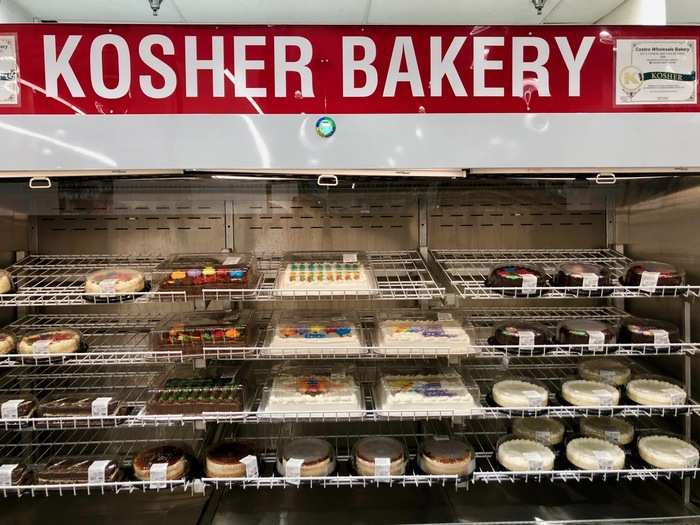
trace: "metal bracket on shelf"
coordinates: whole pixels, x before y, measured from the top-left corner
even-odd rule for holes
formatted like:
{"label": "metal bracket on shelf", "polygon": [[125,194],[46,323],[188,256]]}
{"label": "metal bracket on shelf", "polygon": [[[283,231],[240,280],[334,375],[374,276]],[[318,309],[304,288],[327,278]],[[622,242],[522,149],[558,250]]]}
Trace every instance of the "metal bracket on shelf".
{"label": "metal bracket on shelf", "polygon": [[30,189],[50,189],[52,186],[52,182],[50,178],[45,176],[34,176],[36,177],[31,177],[28,184]]}

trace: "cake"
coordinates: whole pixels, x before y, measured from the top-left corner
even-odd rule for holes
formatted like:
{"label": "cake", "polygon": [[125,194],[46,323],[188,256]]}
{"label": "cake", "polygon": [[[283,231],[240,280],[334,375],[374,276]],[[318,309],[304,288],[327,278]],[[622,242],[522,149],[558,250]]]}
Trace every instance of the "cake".
{"label": "cake", "polygon": [[173,256],[158,266],[157,271],[164,271],[168,274],[159,284],[159,291],[183,291],[190,294],[197,294],[208,289],[217,290],[250,288],[256,285],[255,260],[250,254],[233,254],[220,253],[218,254],[185,254]]}
{"label": "cake", "polygon": [[16,344],[16,340],[14,336],[10,334],[6,333],[0,333],[0,355],[4,355],[9,353],[15,350]]}
{"label": "cake", "polygon": [[164,481],[160,479],[151,479],[151,466],[158,464],[167,464],[165,471],[165,480],[178,480],[183,478],[187,474],[189,467],[189,463],[184,449],[173,445],[166,445],[149,448],[138,452],[133,459],[133,463],[134,473],[137,478],[144,481]]}
{"label": "cake", "polygon": [[565,431],[565,427],[560,421],[549,418],[534,417],[532,418],[514,418],[512,425],[512,434],[517,438],[536,441],[548,446],[555,446],[559,444],[563,441]]}
{"label": "cake", "polygon": [[242,318],[229,312],[222,312],[218,313],[208,313],[200,315],[192,315],[165,323],[152,332],[151,337],[153,351],[177,351],[187,355],[193,355],[202,354],[205,347],[214,348],[236,348],[248,346],[251,336],[251,326],[247,318]]}
{"label": "cake", "polygon": [[621,418],[615,417],[586,417],[579,420],[579,425],[581,434],[586,437],[592,437],[608,441],[616,445],[623,446],[630,444],[633,440],[635,431],[633,425]]}
{"label": "cake", "polygon": [[329,442],[319,438],[298,438],[284,443],[278,453],[277,462],[277,470],[282,476],[291,477],[318,477],[329,476],[335,469],[335,456],[333,448]]}
{"label": "cake", "polygon": [[0,270],[0,294],[5,294],[11,292],[13,289],[12,275],[8,271],[4,270]]}
{"label": "cake", "polygon": [[288,260],[284,261],[277,279],[275,293],[279,295],[304,295],[310,292],[314,295],[342,295],[347,293],[369,295],[376,295],[377,291],[374,279],[366,265],[358,259],[357,254],[348,254],[344,257],[320,253],[318,256],[312,254],[290,255]]}
{"label": "cake", "polygon": [[626,384],[626,394],[629,399],[641,405],[658,406],[666,406],[681,405],[686,402],[687,395],[684,389],[670,381],[652,378],[641,378],[632,380]]}
{"label": "cake", "polygon": [[660,434],[658,435],[651,435],[640,438],[637,444],[640,457],[651,466],[662,469],[676,469],[697,468],[700,458],[700,453],[695,446],[682,439],[667,435]]}
{"label": "cake", "polygon": [[39,417],[94,417],[104,416],[106,417],[126,414],[127,406],[117,398],[105,396],[101,394],[76,394],[56,395],[54,394],[40,402],[37,410]]}
{"label": "cake", "polygon": [[551,471],[554,467],[555,455],[551,449],[537,441],[525,439],[507,439],[498,446],[496,454],[496,458],[501,465],[506,469],[510,471],[522,471],[526,472],[533,471]]}
{"label": "cake", "polygon": [[609,293],[613,290],[601,290],[600,288],[611,287],[611,279],[609,270],[601,265],[593,263],[583,262],[571,262],[560,264],[557,268],[553,282],[554,286],[565,288],[574,288],[566,292],[578,295],[601,295]]}
{"label": "cake", "polygon": [[474,470],[475,466],[475,453],[474,448],[462,441],[451,439],[428,438],[422,442],[422,446],[418,455],[418,464],[422,471],[427,474],[438,475],[456,475],[463,476],[471,474]]}
{"label": "cake", "polygon": [[514,408],[529,407],[542,407],[547,406],[548,402],[549,393],[547,389],[539,385],[528,381],[516,379],[507,379],[496,382],[492,387],[491,394],[494,402],[502,407]]}
{"label": "cake", "polygon": [[478,398],[476,400],[467,388],[461,376],[455,372],[438,373],[387,375],[382,376],[377,387],[378,408],[389,415],[395,411],[399,417],[406,412],[413,414],[417,411],[422,410],[448,413],[452,415],[469,415],[471,409],[477,406]]}
{"label": "cake", "polygon": [[494,267],[490,272],[485,283],[487,287],[500,288],[505,289],[500,292],[506,295],[520,295],[524,296],[533,295],[538,295],[540,292],[536,289],[547,286],[548,277],[537,265],[522,263],[512,263]]}
{"label": "cake", "polygon": [[578,365],[578,373],[581,378],[585,380],[603,382],[615,386],[620,386],[626,384],[631,377],[631,370],[628,366],[621,362],[613,359],[591,359],[582,361]]}
{"label": "cake", "polygon": [[563,383],[562,388],[562,395],[563,399],[572,405],[579,406],[593,407],[619,405],[620,394],[617,388],[605,383],[593,381],[581,380],[570,380]]}
{"label": "cake", "polygon": [[5,463],[0,464],[0,487],[17,486],[26,484],[30,482],[32,477],[32,474],[29,468],[23,463]]}
{"label": "cake", "polygon": [[361,415],[364,405],[360,387],[351,375],[343,373],[304,373],[300,371],[299,375],[291,374],[283,374],[275,376],[264,403],[263,414],[268,414],[272,417],[284,417],[288,414],[304,414],[333,417],[338,416],[351,417],[355,415]]}
{"label": "cake", "polygon": [[635,287],[639,287],[639,291],[655,295],[674,294],[673,290],[667,291],[657,287],[668,286],[682,286],[685,282],[685,272],[677,267],[667,263],[651,261],[639,261],[629,264],[621,278],[621,283],[626,286]]}
{"label": "cake", "polygon": [[624,468],[625,464],[625,454],[622,448],[608,441],[602,439],[586,437],[581,437],[569,441],[566,447],[566,457],[571,464],[583,470],[619,470]]}
{"label": "cake", "polygon": [[143,273],[130,268],[111,268],[92,272],[87,275],[85,281],[85,293],[95,298],[112,298],[116,299],[143,291],[146,285]]}
{"label": "cake", "polygon": [[32,398],[28,396],[23,399],[21,394],[10,395],[9,394],[0,398],[0,419],[14,419],[31,417],[34,413],[36,408],[36,401]]}
{"label": "cake", "polygon": [[466,354],[473,352],[471,345],[471,339],[460,322],[451,319],[447,320],[415,319],[389,319],[380,321],[377,329],[378,353],[401,354],[423,353],[427,352],[434,353]]}
{"label": "cake", "polygon": [[244,403],[243,388],[239,385],[180,388],[166,388],[155,392],[150,400],[146,402],[145,413],[149,415],[163,415],[172,414],[195,415],[211,412],[220,412],[233,413],[242,411]]}
{"label": "cake", "polygon": [[38,470],[37,475],[37,480],[39,484],[81,484],[95,482],[90,479],[89,472],[90,467],[97,461],[99,461],[98,465],[101,470],[100,477],[100,482],[114,482],[119,480],[121,476],[121,472],[117,463],[113,460],[100,460],[95,458],[77,457],[70,457],[60,458],[61,457],[49,460],[45,467]]}
{"label": "cake", "polygon": [[81,337],[79,333],[73,330],[67,329],[57,329],[26,336],[21,339],[17,349],[20,354],[64,354],[75,353],[80,349]]}
{"label": "cake", "polygon": [[[506,352],[510,352],[517,353],[521,350],[532,351],[534,346],[545,345],[551,343],[551,336],[548,329],[537,323],[521,321],[510,321],[512,322],[502,323],[495,328],[493,339],[494,344],[501,346],[507,346],[512,348],[505,348]],[[537,354],[543,351],[538,349]]]}
{"label": "cake", "polygon": [[680,330],[676,326],[671,323],[659,320],[638,318],[628,318],[621,321],[618,337],[618,342],[622,344],[652,344],[659,348],[669,348],[670,343],[681,343]]}
{"label": "cake", "polygon": [[605,322],[593,320],[579,319],[563,321],[557,326],[557,341],[563,345],[569,345],[582,346],[586,350],[592,352],[601,352],[605,351],[604,344],[610,344],[615,342],[615,332],[613,328]]}
{"label": "cake", "polygon": [[209,448],[206,455],[205,466],[205,472],[207,477],[216,478],[225,478],[246,477],[246,465],[240,460],[254,454],[253,450],[246,445],[234,442],[224,442]]}
{"label": "cake", "polygon": [[[405,471],[406,465],[408,459],[406,451],[402,443],[396,439],[388,437],[378,436],[373,436],[360,439],[353,447],[353,456],[355,469],[358,474],[362,476],[375,476],[382,477],[403,475]],[[378,460],[384,460],[384,465]]]}
{"label": "cake", "polygon": [[263,352],[270,355],[293,355],[300,354],[305,355],[348,354],[355,355],[367,352],[363,347],[359,323],[344,316],[331,316],[294,316],[282,317],[272,322],[273,328]]}

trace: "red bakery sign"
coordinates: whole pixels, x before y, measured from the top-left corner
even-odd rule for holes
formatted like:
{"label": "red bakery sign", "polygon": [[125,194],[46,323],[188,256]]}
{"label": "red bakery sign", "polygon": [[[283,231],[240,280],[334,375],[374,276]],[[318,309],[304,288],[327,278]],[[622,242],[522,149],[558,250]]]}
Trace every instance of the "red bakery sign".
{"label": "red bakery sign", "polygon": [[425,27],[194,26],[0,25],[0,113],[43,114],[211,114],[472,113],[659,111],[697,111],[697,43],[700,27],[496,27]]}

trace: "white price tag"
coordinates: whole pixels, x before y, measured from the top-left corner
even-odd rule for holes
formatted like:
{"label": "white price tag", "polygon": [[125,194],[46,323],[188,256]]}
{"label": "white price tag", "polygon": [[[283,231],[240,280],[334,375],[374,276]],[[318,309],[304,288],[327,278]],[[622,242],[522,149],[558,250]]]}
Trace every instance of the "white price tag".
{"label": "white price tag", "polygon": [[545,400],[546,396],[539,392],[535,390],[527,390],[529,391],[524,391],[524,395],[528,398],[528,407],[539,407],[543,405]]}
{"label": "white price tag", "polygon": [[582,288],[586,290],[593,290],[598,288],[599,278],[597,274],[593,273],[583,273],[582,278]]}
{"label": "white price tag", "polygon": [[613,465],[613,459],[611,455],[608,451],[601,451],[597,450],[592,452],[598,463],[598,468],[602,470],[608,470],[612,469]]}
{"label": "white price tag", "polygon": [[52,342],[48,339],[40,339],[33,342],[32,345],[32,354],[49,354],[49,347]]}
{"label": "white price tag", "polygon": [[606,390],[602,389],[592,390],[593,394],[598,397],[598,404],[601,406],[609,406],[613,405],[613,394]]}
{"label": "white price tag", "polygon": [[356,263],[358,262],[357,253],[344,253],[343,256],[343,263]]}
{"label": "white price tag", "polygon": [[229,256],[224,259],[223,264],[225,266],[238,264],[240,262],[241,258],[240,256]]}
{"label": "white price tag", "polygon": [[285,470],[285,477],[287,478],[287,482],[299,486],[300,484],[301,472],[301,468],[304,462],[304,459],[293,458],[289,458],[286,463]]}
{"label": "white price tag", "polygon": [[93,417],[108,416],[108,406],[112,399],[111,397],[99,397],[94,399],[91,405],[91,414]]}
{"label": "white price tag", "polygon": [[116,292],[116,287],[118,283],[118,279],[105,279],[100,282],[99,285],[101,292],[109,294],[112,294]]}
{"label": "white price tag", "polygon": [[610,431],[606,430],[605,432],[604,430],[604,439],[607,441],[617,444],[619,444],[621,436],[620,432],[618,431]]}
{"label": "white price tag", "polygon": [[528,464],[528,471],[538,471],[543,470],[544,466],[544,459],[539,452],[524,452],[523,457],[527,460]]}
{"label": "white price tag", "polygon": [[259,475],[257,457],[253,455],[247,455],[239,461],[245,466],[246,478],[257,478]]}
{"label": "white price tag", "polygon": [[12,475],[15,468],[18,467],[18,464],[6,464],[1,466],[0,467],[0,486],[12,486]]}
{"label": "white price tag", "polygon": [[592,330],[593,331],[587,331],[589,338],[588,344],[588,348],[590,351],[597,352],[603,351],[604,347],[605,340],[605,336],[604,332]]}
{"label": "white price tag", "polygon": [[438,321],[452,321],[453,317],[451,313],[447,312],[438,312],[437,317]]}
{"label": "white price tag", "polygon": [[110,462],[109,460],[98,460],[91,463],[88,468],[88,483],[93,484],[105,483],[106,473],[106,469]]}
{"label": "white price tag", "polygon": [[379,457],[374,459],[374,475],[379,478],[379,481],[384,481],[386,482],[390,481],[390,476],[391,472],[390,470],[391,462],[390,458],[386,457]]}
{"label": "white price tag", "polygon": [[686,399],[686,395],[685,392],[675,389],[668,388],[670,389],[664,389],[664,393],[669,396],[671,404],[675,405],[679,405],[684,403]]}
{"label": "white price tag", "polygon": [[685,462],[686,468],[696,468],[700,460],[700,453],[693,448],[685,447],[680,447],[676,449],[676,453],[683,458]]}
{"label": "white price tag", "polygon": [[537,286],[537,276],[532,274],[524,274],[521,276],[522,280],[522,284],[521,288],[525,291],[534,291]]}
{"label": "white price tag", "polygon": [[0,406],[0,415],[1,419],[17,419],[19,416],[18,410],[19,406],[24,400],[22,399],[14,399],[3,402]]}
{"label": "white price tag", "polygon": [[646,292],[651,293],[655,292],[660,274],[659,272],[653,272],[643,271],[640,280],[640,290]]}
{"label": "white price tag", "polygon": [[670,346],[670,341],[669,334],[666,330],[660,329],[655,329],[651,331],[653,335],[654,342],[654,346],[658,348],[664,349],[668,349]]}
{"label": "white price tag", "polygon": [[599,372],[599,377],[606,382],[611,382],[615,379],[616,375],[615,371],[610,369],[600,369]]}
{"label": "white price tag", "polygon": [[550,442],[550,432],[544,431],[535,431],[535,440],[542,443],[547,444]]}
{"label": "white price tag", "polygon": [[167,485],[166,481],[167,479],[167,469],[168,465],[167,461],[162,463],[155,463],[151,465],[149,473],[150,488],[155,489],[165,488]]}
{"label": "white price tag", "polygon": [[535,343],[535,332],[528,330],[523,330],[518,332],[518,348],[524,350],[533,350]]}

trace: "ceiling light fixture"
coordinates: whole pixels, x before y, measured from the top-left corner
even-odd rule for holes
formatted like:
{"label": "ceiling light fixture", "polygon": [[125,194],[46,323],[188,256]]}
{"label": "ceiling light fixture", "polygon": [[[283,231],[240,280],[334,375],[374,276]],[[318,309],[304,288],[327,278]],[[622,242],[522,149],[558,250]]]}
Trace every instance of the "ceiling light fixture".
{"label": "ceiling light fixture", "polygon": [[161,6],[163,0],[148,0],[150,6],[153,12],[154,17],[155,15],[156,17]]}
{"label": "ceiling light fixture", "polygon": [[540,15],[542,14],[542,11],[547,1],[548,0],[531,0],[532,4],[535,8],[537,10],[537,14]]}

